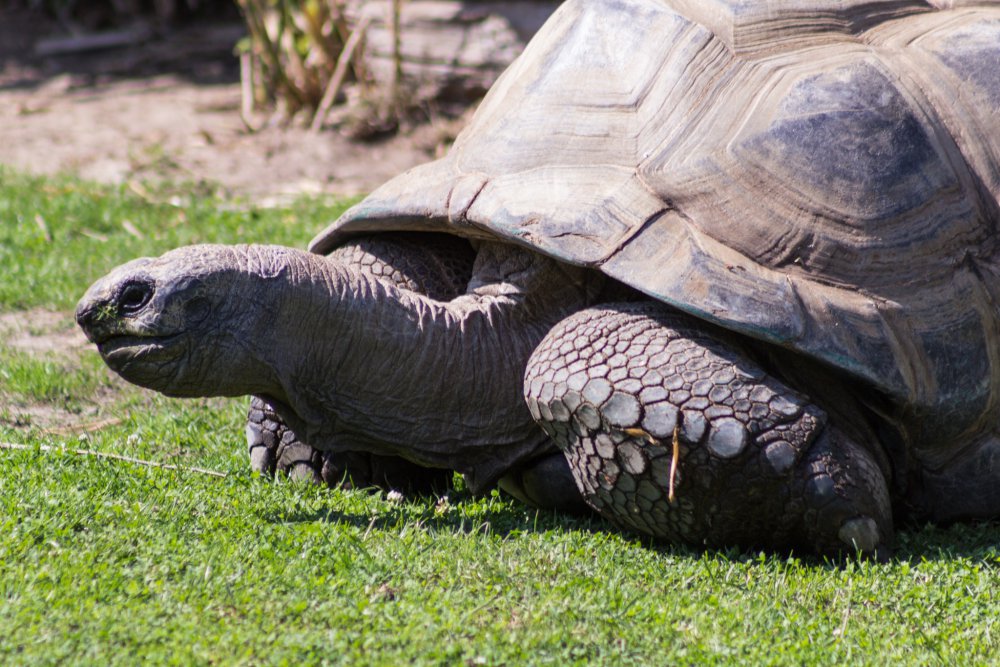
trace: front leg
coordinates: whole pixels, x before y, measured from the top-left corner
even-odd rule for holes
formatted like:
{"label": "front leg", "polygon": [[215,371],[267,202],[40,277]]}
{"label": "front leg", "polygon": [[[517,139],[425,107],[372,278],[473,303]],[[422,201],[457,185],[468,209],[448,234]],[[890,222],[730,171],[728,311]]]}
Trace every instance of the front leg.
{"label": "front leg", "polygon": [[449,488],[453,473],[448,470],[426,468],[397,457],[375,455],[364,452],[340,452],[320,451],[301,441],[266,400],[255,396],[251,400],[246,429],[246,433],[252,469],[265,475],[284,474],[293,479],[318,483],[350,489],[374,487],[397,490],[410,494],[443,493]]}
{"label": "front leg", "polygon": [[245,432],[248,446],[251,469],[264,475],[273,476],[276,472],[280,472],[293,479],[305,481],[318,482],[322,481],[321,472],[322,467],[321,453],[300,440],[270,404],[263,398],[253,395],[250,402]]}
{"label": "front leg", "polygon": [[767,374],[722,336],[707,333],[708,325],[656,303],[630,303],[585,310],[570,317],[554,328],[533,354],[526,373],[526,397],[532,414],[564,452],[585,500],[612,522],[662,539],[694,545],[788,548],[801,546],[823,553],[854,549],[874,554],[891,545],[893,531],[887,483],[872,454],[831,423],[823,410]]}

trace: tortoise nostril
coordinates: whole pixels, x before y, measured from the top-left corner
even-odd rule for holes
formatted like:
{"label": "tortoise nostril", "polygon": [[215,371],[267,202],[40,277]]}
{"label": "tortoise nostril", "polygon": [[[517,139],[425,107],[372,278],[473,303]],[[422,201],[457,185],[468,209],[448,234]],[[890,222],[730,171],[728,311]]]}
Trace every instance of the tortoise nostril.
{"label": "tortoise nostril", "polygon": [[77,323],[86,332],[90,330],[94,325],[97,319],[96,315],[97,309],[92,307],[82,308],[83,307],[77,309],[75,316]]}
{"label": "tortoise nostril", "polygon": [[128,314],[136,312],[148,303],[153,293],[153,289],[152,285],[146,282],[130,282],[125,285],[118,294],[116,301],[121,312]]}

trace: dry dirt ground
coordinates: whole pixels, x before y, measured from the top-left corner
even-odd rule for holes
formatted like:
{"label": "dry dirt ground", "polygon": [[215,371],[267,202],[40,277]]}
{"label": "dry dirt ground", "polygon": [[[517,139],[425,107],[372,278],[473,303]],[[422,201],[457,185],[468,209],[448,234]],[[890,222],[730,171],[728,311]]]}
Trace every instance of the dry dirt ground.
{"label": "dry dirt ground", "polygon": [[72,322],[71,318],[66,318],[68,314],[39,308],[26,311],[0,313],[0,341],[9,346],[29,352],[63,356],[70,356],[88,347],[89,343],[81,330],[74,326],[69,326]]}
{"label": "dry dirt ground", "polygon": [[37,48],[60,33],[58,27],[44,23],[36,13],[0,8],[0,163],[43,175],[67,171],[88,179],[112,183],[133,180],[183,182],[200,184],[264,204],[300,194],[357,194],[367,192],[392,176],[430,159],[456,131],[456,122],[435,118],[402,134],[372,144],[353,141],[332,128],[316,133],[298,127],[270,127],[250,133],[240,118],[240,88],[234,44],[243,34],[242,24],[232,22],[181,28],[127,47],[40,57]]}
{"label": "dry dirt ground", "polygon": [[[24,311],[0,313],[0,344],[40,359],[53,362],[63,367],[73,367],[81,354],[90,349],[90,344],[75,323],[70,313],[39,309]],[[101,387],[96,395],[83,398],[81,404],[69,409],[58,402],[36,401],[22,401],[10,402],[4,400],[2,383],[0,383],[0,424],[22,432],[35,428],[52,435],[83,434],[112,423],[101,417],[101,405],[113,398],[115,391]]]}

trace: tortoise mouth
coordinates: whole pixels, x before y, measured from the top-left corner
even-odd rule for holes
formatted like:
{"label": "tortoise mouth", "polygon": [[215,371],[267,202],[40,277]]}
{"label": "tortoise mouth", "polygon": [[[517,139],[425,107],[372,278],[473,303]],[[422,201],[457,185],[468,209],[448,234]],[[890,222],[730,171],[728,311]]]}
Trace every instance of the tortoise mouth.
{"label": "tortoise mouth", "polygon": [[182,334],[151,336],[128,334],[109,336],[98,343],[98,349],[101,356],[107,364],[115,370],[119,370],[132,362],[152,360],[162,361],[166,358],[176,357],[179,352],[176,343]]}

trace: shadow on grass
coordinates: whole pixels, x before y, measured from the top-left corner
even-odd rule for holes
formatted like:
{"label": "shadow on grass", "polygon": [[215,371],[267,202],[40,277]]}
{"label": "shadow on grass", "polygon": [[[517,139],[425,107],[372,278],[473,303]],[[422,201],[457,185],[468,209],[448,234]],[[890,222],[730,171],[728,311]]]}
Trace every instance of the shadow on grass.
{"label": "shadow on grass", "polygon": [[[364,529],[387,530],[405,523],[414,523],[430,530],[458,534],[486,533],[504,537],[520,533],[541,533],[555,531],[580,531],[592,533],[618,533],[630,539],[639,537],[619,530],[596,514],[581,517],[545,510],[537,510],[523,506],[512,506],[499,499],[476,499],[464,492],[449,494],[449,508],[443,512],[439,510],[434,496],[417,496],[378,512],[376,516],[363,512],[350,512],[327,508],[320,510],[296,512],[271,512],[261,518],[276,523],[322,522],[341,523]],[[479,505],[470,513],[464,513],[462,505],[467,502]]]}
{"label": "shadow on grass", "polygon": [[[376,513],[342,511],[329,508],[313,511],[268,513],[261,518],[273,523],[326,522],[344,524],[363,530],[390,530],[408,522],[434,532],[471,535],[481,533],[505,538],[520,534],[562,532],[579,532],[613,536],[625,546],[644,548],[667,555],[698,560],[707,556],[735,562],[771,562],[795,559],[808,567],[841,570],[849,564],[863,562],[865,558],[850,554],[835,557],[814,555],[797,550],[727,547],[712,548],[662,542],[618,527],[595,514],[581,517],[509,504],[501,499],[477,499],[467,492],[461,491],[449,494],[450,510],[438,511],[435,496],[417,496]],[[940,525],[906,525],[896,531],[896,549],[883,563],[890,566],[916,565],[922,562],[962,560],[993,565],[1000,563],[1000,521]],[[478,504],[469,514],[460,510],[465,503]]]}
{"label": "shadow on grass", "polygon": [[1000,520],[959,523],[946,526],[936,526],[932,524],[918,525],[906,525],[897,531],[897,550],[889,562],[915,564],[925,561],[939,561],[961,559],[981,563],[1000,564]]}

